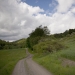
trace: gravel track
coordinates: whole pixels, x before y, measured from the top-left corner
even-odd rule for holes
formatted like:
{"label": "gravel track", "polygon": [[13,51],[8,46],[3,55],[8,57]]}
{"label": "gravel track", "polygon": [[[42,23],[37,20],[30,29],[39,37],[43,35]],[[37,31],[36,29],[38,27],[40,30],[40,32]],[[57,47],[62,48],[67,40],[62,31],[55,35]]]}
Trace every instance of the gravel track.
{"label": "gravel track", "polygon": [[51,73],[41,66],[37,64],[37,63],[32,60],[32,55],[27,51],[29,50],[26,50],[27,56],[26,58],[19,61],[16,65],[13,71],[12,75],[53,75]]}

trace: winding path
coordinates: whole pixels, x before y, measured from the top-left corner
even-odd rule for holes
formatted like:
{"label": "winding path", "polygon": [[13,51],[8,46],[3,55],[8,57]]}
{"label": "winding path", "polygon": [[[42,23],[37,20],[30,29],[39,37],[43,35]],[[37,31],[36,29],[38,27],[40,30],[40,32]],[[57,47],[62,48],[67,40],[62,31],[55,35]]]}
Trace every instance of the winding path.
{"label": "winding path", "polygon": [[32,60],[32,56],[28,51],[27,49],[26,52],[28,56],[24,59],[20,60],[16,65],[13,71],[12,75],[53,75],[51,73],[46,70],[46,69],[39,65],[35,62]]}

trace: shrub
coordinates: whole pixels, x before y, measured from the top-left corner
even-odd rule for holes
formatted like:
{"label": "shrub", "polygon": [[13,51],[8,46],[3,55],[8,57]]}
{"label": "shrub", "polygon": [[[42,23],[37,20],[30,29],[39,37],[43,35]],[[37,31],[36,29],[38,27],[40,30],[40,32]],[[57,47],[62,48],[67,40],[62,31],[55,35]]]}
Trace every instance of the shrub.
{"label": "shrub", "polygon": [[40,52],[43,53],[48,52],[52,52],[60,50],[66,47],[60,43],[56,41],[44,41],[46,42],[41,42],[34,46],[33,49],[35,52],[40,53]]}

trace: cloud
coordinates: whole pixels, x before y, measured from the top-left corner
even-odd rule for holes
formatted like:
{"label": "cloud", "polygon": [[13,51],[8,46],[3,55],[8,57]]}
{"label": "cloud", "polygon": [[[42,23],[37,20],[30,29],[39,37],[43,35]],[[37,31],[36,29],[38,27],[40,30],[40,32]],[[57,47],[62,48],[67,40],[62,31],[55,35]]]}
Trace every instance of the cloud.
{"label": "cloud", "polygon": [[[54,10],[57,10],[53,13],[47,12],[49,13],[45,14],[46,11],[45,12],[43,8],[42,10],[39,6],[35,7],[37,6],[34,7],[27,4],[26,3],[21,1],[22,0],[0,0],[0,39],[12,41],[13,40],[17,40],[19,39],[28,37],[28,34],[33,30],[40,25],[47,26],[48,26],[51,32],[51,34],[64,32],[66,30],[70,28],[75,28],[75,6],[73,5],[75,2],[74,2],[75,0],[66,0],[66,3],[65,0],[56,0],[58,3],[58,5],[56,5]],[[40,13],[43,12],[44,14]]]}
{"label": "cloud", "polygon": [[55,7],[56,11],[52,16],[52,18],[53,24],[52,22],[50,26],[51,28],[51,32],[53,33],[57,32],[55,33],[65,32],[63,31],[67,30],[71,28],[75,28],[75,21],[74,23],[75,17],[75,0],[66,0],[66,3],[65,0],[56,0],[58,3],[57,7]]}
{"label": "cloud", "polygon": [[[43,12],[45,11],[42,9],[39,8],[41,7],[33,7],[27,4],[22,2],[19,0],[7,0],[9,1],[4,0],[0,0],[0,38],[6,40],[10,39],[11,37],[12,39],[10,40],[15,40],[19,39],[23,37],[27,37],[28,35],[32,30],[32,29],[36,27],[35,24],[36,26],[37,21],[36,21],[34,16],[32,15],[36,14],[40,14],[38,13]],[[16,36],[16,38],[12,38],[12,37]]]}
{"label": "cloud", "polygon": [[49,7],[53,7],[57,5],[56,1],[52,0],[52,3],[49,4]]}
{"label": "cloud", "polygon": [[57,11],[54,15],[53,13],[52,20],[53,24],[52,22],[50,26],[51,28],[51,33],[54,33],[52,34],[57,33],[61,33],[65,31],[66,30],[70,29],[71,28],[75,28],[75,20],[74,22],[75,18],[74,14],[70,13],[72,12],[70,10],[69,12],[65,14],[57,13]]}
{"label": "cloud", "polygon": [[55,0],[58,2],[57,11],[60,12],[66,12],[71,8],[74,3],[75,5],[75,0]]}

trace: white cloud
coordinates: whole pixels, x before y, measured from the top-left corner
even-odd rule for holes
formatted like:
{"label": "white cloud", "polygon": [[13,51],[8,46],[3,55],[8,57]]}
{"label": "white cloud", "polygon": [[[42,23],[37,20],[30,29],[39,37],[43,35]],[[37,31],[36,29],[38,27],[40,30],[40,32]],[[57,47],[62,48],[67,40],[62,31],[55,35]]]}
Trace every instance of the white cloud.
{"label": "white cloud", "polygon": [[71,5],[75,3],[74,1],[75,1],[75,0],[70,0],[66,0],[66,3],[65,0],[57,0],[58,4],[59,3],[56,7],[57,8],[54,8],[58,10],[56,12],[51,14],[52,13],[46,13],[51,15],[42,14],[39,12],[45,12],[44,10],[39,7],[34,7],[22,2],[19,0],[0,0],[0,39],[8,40],[13,41],[11,40],[16,40],[22,38],[27,37],[30,32],[40,25],[44,25],[48,26],[52,34],[57,33],[63,32],[67,29],[71,28],[75,28],[75,6],[73,6]]}
{"label": "white cloud", "polygon": [[57,5],[55,1],[53,0],[51,1],[53,2],[49,4],[49,7],[53,7]]}
{"label": "white cloud", "polygon": [[73,4],[75,4],[75,0],[55,0],[58,2],[57,11],[60,12],[66,12],[70,9]]}
{"label": "white cloud", "polygon": [[72,7],[71,12],[74,13],[75,13],[75,7]]}
{"label": "white cloud", "polygon": [[[37,21],[33,15],[35,14],[39,14],[40,12],[44,12],[44,10],[42,9],[39,8],[41,7],[33,7],[27,4],[22,2],[19,0],[6,0],[8,1],[4,0],[0,0],[0,38],[2,39],[9,40],[6,38],[10,38],[8,39],[13,40],[19,39],[23,37],[27,37],[28,35],[32,30],[32,29],[36,27],[37,26],[33,26],[38,24]],[[14,37],[15,34],[16,38],[9,39],[12,37]]]}
{"label": "white cloud", "polygon": [[52,22],[50,26],[52,30],[51,31],[52,33],[56,33],[65,32],[63,31],[67,30],[71,28],[75,28],[75,18],[71,12],[69,12],[65,14],[57,13],[56,13],[52,16],[52,20],[53,24]]}

